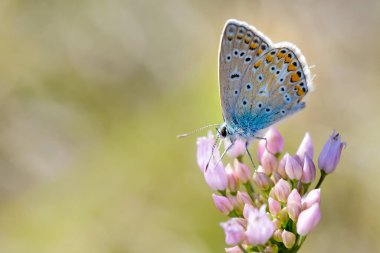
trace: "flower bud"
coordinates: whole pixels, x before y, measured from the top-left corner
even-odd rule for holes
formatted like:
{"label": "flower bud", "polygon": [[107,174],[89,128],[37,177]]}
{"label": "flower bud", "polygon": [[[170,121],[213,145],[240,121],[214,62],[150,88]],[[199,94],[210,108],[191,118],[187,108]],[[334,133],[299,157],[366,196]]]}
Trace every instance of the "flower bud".
{"label": "flower bud", "polygon": [[220,212],[226,215],[227,215],[233,210],[233,206],[229,199],[227,197],[214,194],[212,194],[212,195],[215,205]]}
{"label": "flower bud", "polygon": [[304,158],[304,162],[303,164],[301,181],[302,183],[307,184],[311,183],[315,180],[316,174],[316,169],[314,164],[311,158],[306,154],[305,154]]}
{"label": "flower bud", "polygon": [[291,193],[289,195],[287,202],[287,206],[289,217],[294,221],[296,221],[301,211],[302,207],[302,202],[301,197],[299,193],[296,189],[293,189]]}
{"label": "flower bud", "polygon": [[337,165],[339,162],[342,150],[346,143],[341,142],[341,139],[339,134],[338,134],[334,131],[324,146],[319,156],[318,161],[318,165],[321,170],[328,174],[332,172],[336,169]]}
{"label": "flower bud", "polygon": [[243,208],[245,205],[246,204],[251,204],[252,206],[252,200],[248,194],[247,192],[242,192],[238,191],[237,194],[237,198],[238,202],[240,202]]}
{"label": "flower bud", "polygon": [[291,232],[284,230],[282,233],[282,240],[286,248],[290,249],[291,248],[294,246],[296,239],[296,235]]}
{"label": "flower bud", "polygon": [[289,218],[287,207],[284,207],[280,212],[278,216],[280,220],[280,221],[282,224],[286,224],[288,222]]}
{"label": "flower bud", "polygon": [[273,189],[274,189],[274,194],[277,200],[282,202],[285,203],[291,191],[291,187],[290,183],[283,179],[280,179],[276,184]]}
{"label": "flower bud", "polygon": [[232,147],[230,147],[231,143],[230,139],[228,138],[226,138],[224,139],[225,149],[229,148],[228,152],[227,150],[227,155],[231,158],[236,158],[245,154],[246,149],[245,148],[245,141],[244,141],[239,138],[237,138],[234,142]]}
{"label": "flower bud", "polygon": [[278,174],[279,173],[283,179],[287,179],[288,178],[285,170],[286,161],[288,156],[290,156],[287,152],[282,158],[279,163],[277,170]]}
{"label": "flower bud", "polygon": [[273,235],[273,239],[278,242],[282,242],[282,234],[283,230],[282,229],[279,229],[275,230],[275,231]]}
{"label": "flower bud", "polygon": [[268,199],[268,205],[270,213],[274,216],[276,216],[281,210],[281,204],[277,201],[274,199],[270,197]]}
{"label": "flower bud", "polygon": [[236,192],[239,186],[237,176],[235,175],[235,171],[233,170],[231,165],[229,164],[228,163],[225,169],[227,176],[228,183],[228,187],[231,192]]}
{"label": "flower bud", "polygon": [[272,220],[272,221],[275,228],[276,229],[282,228],[281,227],[281,221],[279,219],[275,218]]}
{"label": "flower bud", "polygon": [[297,225],[297,233],[303,236],[305,236],[311,232],[316,226],[320,220],[321,216],[320,208],[318,203],[315,203],[309,208],[301,212],[298,218]]}
{"label": "flower bud", "polygon": [[312,205],[317,203],[318,205],[320,202],[320,189],[315,189],[311,191],[307,194],[307,196],[303,199],[302,203],[303,209],[307,209],[311,207]]}
{"label": "flower bud", "polygon": [[260,140],[258,146],[258,159],[260,162],[263,153],[266,150],[273,154],[281,153],[283,150],[284,146],[284,142],[283,138],[277,129],[273,127],[271,127],[266,133],[264,137],[267,140]]}
{"label": "flower bud", "polygon": [[236,218],[233,218],[229,220],[230,221],[220,223],[221,226],[224,230],[225,234],[225,242],[230,245],[236,245],[241,243],[244,237],[245,230],[241,224],[238,220],[240,219]]}
{"label": "flower bud", "polygon": [[304,137],[296,153],[296,154],[300,159],[300,161],[304,162],[304,158],[305,154],[309,156],[312,160],[314,156],[314,147],[309,133],[307,132]]}
{"label": "flower bud", "polygon": [[235,160],[234,163],[235,173],[238,179],[244,184],[248,182],[248,181],[251,177],[251,172],[247,165],[246,165],[242,163],[237,160]]}
{"label": "flower bud", "polygon": [[[197,145],[197,163],[203,173],[205,169],[210,158],[212,154],[213,146],[215,144],[215,140],[213,135],[211,131],[209,131],[207,137],[202,137],[198,138],[196,143]],[[214,154],[218,156],[219,158],[219,152],[218,150],[214,150]]]}
{"label": "flower bud", "polygon": [[278,253],[278,249],[279,250],[277,245],[269,245],[265,247],[264,252],[265,253]]}
{"label": "flower bud", "polygon": [[286,160],[285,169],[287,176],[288,174],[289,179],[300,180],[302,175],[302,168],[301,166],[292,156],[288,155]]}
{"label": "flower bud", "polygon": [[274,185],[273,182],[265,173],[261,172],[255,172],[253,176],[253,181],[259,188],[263,190],[267,190],[268,189]]}
{"label": "flower bud", "polygon": [[277,169],[278,163],[277,158],[271,153],[266,150],[263,153],[261,160],[261,164],[264,172],[268,175],[269,175],[274,171]]}
{"label": "flower bud", "polygon": [[282,180],[282,177],[278,172],[274,171],[273,170],[271,178],[272,182],[277,183],[281,178]]}

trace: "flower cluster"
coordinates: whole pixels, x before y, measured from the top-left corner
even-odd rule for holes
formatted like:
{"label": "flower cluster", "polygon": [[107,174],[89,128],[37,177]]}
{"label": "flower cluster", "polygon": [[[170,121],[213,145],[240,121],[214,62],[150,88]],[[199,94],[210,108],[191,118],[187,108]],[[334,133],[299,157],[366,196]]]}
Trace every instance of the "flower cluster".
{"label": "flower cluster", "polygon": [[[224,166],[218,148],[212,149],[215,145],[215,139],[211,132],[205,137],[197,138],[197,161],[208,185],[215,192],[212,196],[217,209],[222,213],[231,217],[228,221],[220,223],[225,233],[225,241],[230,247],[225,250],[232,253],[244,252],[297,252],[308,234],[315,228],[321,218],[320,201],[320,186],[326,176],[335,170],[340,159],[342,149],[345,145],[341,140],[339,134],[333,132],[323,148],[318,158],[319,178],[318,182],[314,188],[310,189],[317,176],[317,170],[314,161],[314,147],[310,135],[306,134],[295,155],[286,153],[282,156],[284,145],[283,136],[274,128],[270,128],[265,135],[265,139],[259,141],[257,153],[259,164],[253,171],[242,161],[246,152],[244,141],[237,139],[231,149],[227,150],[227,155],[235,161]],[[225,140],[226,147],[230,145],[228,139]]]}

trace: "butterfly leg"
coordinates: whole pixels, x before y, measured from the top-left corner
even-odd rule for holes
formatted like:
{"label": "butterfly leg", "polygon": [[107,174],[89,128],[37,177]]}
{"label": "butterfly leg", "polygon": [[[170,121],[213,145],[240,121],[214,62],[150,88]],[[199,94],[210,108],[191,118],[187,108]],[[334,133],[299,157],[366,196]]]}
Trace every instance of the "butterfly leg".
{"label": "butterfly leg", "polygon": [[205,170],[206,172],[213,156],[215,148],[216,148],[217,143],[219,139],[219,135],[217,135],[217,137],[215,141],[215,142],[212,147],[212,151],[209,159],[205,168]]}
{"label": "butterfly leg", "polygon": [[230,148],[231,150],[231,148],[234,144],[232,141],[231,144],[225,149],[220,158],[215,165],[216,167],[220,161],[221,162],[226,153],[227,153]]}
{"label": "butterfly leg", "polygon": [[254,170],[256,170],[256,167],[254,163],[251,155],[248,149],[248,144],[249,146],[248,139],[245,144],[245,148],[248,155],[250,159],[253,166]]}
{"label": "butterfly leg", "polygon": [[268,148],[268,143],[267,138],[264,137],[254,136],[254,138],[260,140],[264,140],[265,142],[265,149],[271,154],[275,156],[275,154],[271,152]]}

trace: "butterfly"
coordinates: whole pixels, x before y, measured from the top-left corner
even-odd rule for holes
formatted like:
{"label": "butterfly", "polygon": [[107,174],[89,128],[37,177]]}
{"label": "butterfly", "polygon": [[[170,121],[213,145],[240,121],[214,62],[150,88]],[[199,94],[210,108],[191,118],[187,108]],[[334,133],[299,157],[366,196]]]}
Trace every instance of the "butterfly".
{"label": "butterfly", "polygon": [[286,117],[303,109],[306,103],[302,101],[311,85],[310,71],[304,56],[296,46],[288,42],[274,43],[261,32],[254,27],[240,21],[231,19],[226,22],[221,38],[219,53],[219,79],[221,104],[224,123],[219,127],[218,132],[221,137],[230,139],[232,145],[237,138],[247,140],[253,137],[258,137],[257,133]]}

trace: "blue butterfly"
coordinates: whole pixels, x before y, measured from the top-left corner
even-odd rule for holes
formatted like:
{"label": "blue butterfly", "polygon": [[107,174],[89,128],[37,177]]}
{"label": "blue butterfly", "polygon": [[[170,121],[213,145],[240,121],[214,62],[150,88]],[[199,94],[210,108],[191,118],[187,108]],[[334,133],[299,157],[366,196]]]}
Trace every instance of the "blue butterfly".
{"label": "blue butterfly", "polygon": [[220,136],[231,140],[232,146],[237,137],[247,140],[253,137],[260,138],[256,135],[259,131],[268,127],[282,119],[304,108],[306,104],[302,100],[311,84],[310,72],[304,57],[296,46],[288,42],[273,44],[269,38],[255,28],[237,20],[227,20],[221,38],[219,53],[219,72],[220,94],[224,123],[219,127],[218,132]]}

